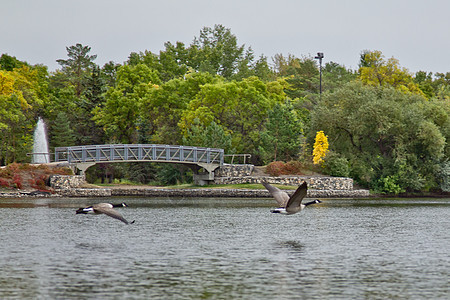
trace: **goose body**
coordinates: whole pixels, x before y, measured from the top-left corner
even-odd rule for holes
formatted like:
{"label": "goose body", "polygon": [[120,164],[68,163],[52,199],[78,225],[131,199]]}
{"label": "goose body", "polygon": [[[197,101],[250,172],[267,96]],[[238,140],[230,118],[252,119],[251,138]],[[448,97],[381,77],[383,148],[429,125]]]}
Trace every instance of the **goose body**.
{"label": "goose body", "polygon": [[261,182],[265,187],[275,199],[280,207],[270,211],[273,213],[278,213],[290,215],[290,214],[294,214],[302,210],[307,206],[313,204],[321,203],[321,201],[316,199],[316,200],[303,204],[302,201],[307,194],[307,183],[305,182],[299,186],[292,196],[289,196],[286,192],[281,190],[278,188],[273,186],[266,182]]}
{"label": "goose body", "polygon": [[[125,207],[129,206],[125,203],[123,202],[119,204],[103,203],[94,204],[94,205],[83,208],[79,208],[76,212],[76,214],[104,214],[121,221],[125,223],[126,224],[130,224],[121,214],[114,209],[116,207]],[[133,221],[132,220],[131,224],[135,222]]]}

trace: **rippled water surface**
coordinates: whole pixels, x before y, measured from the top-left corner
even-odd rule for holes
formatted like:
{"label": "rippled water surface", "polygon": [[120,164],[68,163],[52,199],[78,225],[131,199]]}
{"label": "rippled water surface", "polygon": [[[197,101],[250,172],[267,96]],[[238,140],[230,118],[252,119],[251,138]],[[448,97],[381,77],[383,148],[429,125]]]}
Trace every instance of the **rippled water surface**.
{"label": "rippled water surface", "polygon": [[0,199],[0,299],[275,299],[450,299],[450,199],[399,199],[369,200],[325,199],[321,205],[311,206],[296,215],[287,216],[269,213],[274,203],[271,199],[182,199],[116,198],[108,200],[115,202],[126,201],[130,207],[119,209],[127,220],[137,220],[131,226],[106,216],[75,215],[76,208],[106,200],[102,199]]}

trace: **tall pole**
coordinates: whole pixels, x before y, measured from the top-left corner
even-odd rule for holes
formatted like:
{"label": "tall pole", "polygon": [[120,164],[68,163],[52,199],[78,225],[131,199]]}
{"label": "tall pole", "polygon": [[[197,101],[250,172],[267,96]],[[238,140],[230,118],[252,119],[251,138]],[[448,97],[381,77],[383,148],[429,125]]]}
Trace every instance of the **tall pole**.
{"label": "tall pole", "polygon": [[318,52],[316,57],[314,58],[319,60],[319,67],[320,81],[319,86],[320,96],[322,93],[322,59],[324,58],[324,54],[322,52]]}

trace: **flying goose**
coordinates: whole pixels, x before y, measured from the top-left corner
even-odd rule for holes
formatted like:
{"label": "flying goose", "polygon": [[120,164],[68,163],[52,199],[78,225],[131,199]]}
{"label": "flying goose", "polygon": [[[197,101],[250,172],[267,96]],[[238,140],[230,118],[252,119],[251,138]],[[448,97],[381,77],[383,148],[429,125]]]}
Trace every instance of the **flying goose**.
{"label": "flying goose", "polygon": [[133,224],[134,222],[133,220],[131,223],[126,220],[120,213],[115,210],[114,211],[114,207],[125,207],[129,206],[125,203],[123,202],[119,204],[103,203],[94,204],[94,205],[83,208],[79,208],[76,212],[76,214],[105,214],[111,217],[119,220],[125,223],[126,224]]}
{"label": "flying goose", "polygon": [[303,204],[302,203],[303,198],[307,195],[307,183],[303,182],[297,189],[291,197],[284,191],[283,191],[278,188],[273,186],[266,182],[262,182],[262,183],[275,199],[280,207],[270,211],[273,213],[279,213],[288,215],[297,213],[303,209],[307,206],[312,204],[321,203],[321,201],[316,199],[316,200]]}

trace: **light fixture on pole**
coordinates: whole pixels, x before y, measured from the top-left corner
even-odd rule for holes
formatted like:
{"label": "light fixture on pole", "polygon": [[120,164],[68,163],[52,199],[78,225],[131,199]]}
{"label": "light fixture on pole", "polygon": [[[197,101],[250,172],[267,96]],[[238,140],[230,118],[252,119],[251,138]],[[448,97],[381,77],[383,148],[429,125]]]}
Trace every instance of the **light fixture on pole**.
{"label": "light fixture on pole", "polygon": [[320,96],[322,93],[322,59],[324,58],[324,54],[322,52],[318,52],[316,57],[314,58],[319,60],[319,65],[320,81]]}

